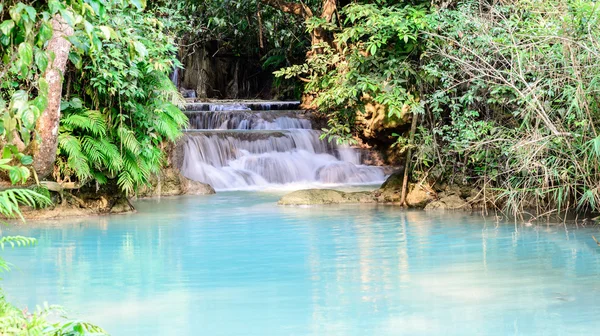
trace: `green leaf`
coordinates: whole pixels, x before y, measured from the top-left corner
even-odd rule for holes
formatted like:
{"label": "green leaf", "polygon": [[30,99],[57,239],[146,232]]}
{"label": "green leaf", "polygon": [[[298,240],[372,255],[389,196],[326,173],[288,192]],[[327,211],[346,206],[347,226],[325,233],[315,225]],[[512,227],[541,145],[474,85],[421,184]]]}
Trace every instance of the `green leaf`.
{"label": "green leaf", "polygon": [[131,0],[131,3],[139,10],[143,10],[145,8],[146,4],[146,0]]}
{"label": "green leaf", "polygon": [[83,102],[78,98],[73,98],[70,103],[71,107],[75,109],[81,109],[83,106]]}
{"label": "green leaf", "polygon": [[85,31],[89,36],[93,31],[94,27],[89,21],[85,20],[84,21],[84,27]]}
{"label": "green leaf", "polygon": [[20,159],[21,164],[24,165],[31,165],[33,163],[33,159],[32,156],[27,155],[23,155]]}
{"label": "green leaf", "polygon": [[22,90],[17,90],[19,91],[14,92],[11,98],[11,108],[17,112],[18,113],[22,112],[23,110],[27,108],[28,94],[26,91]]}
{"label": "green leaf", "polygon": [[110,40],[111,36],[115,35],[115,34],[114,30],[110,27],[106,26],[98,26],[98,30],[99,28],[102,32],[106,40]]}
{"label": "green leaf", "polygon": [[28,168],[23,166],[19,167],[21,178],[22,183],[26,183],[28,178],[30,177],[30,172]]}
{"label": "green leaf", "polygon": [[21,6],[14,6],[9,9],[9,14],[12,19],[17,24],[20,22],[21,18]]}
{"label": "green leaf", "polygon": [[145,46],[141,42],[137,41],[136,40],[133,44],[136,52],[141,58],[145,58],[148,56],[148,52]]}
{"label": "green leaf", "polygon": [[75,19],[73,15],[69,10],[63,9],[59,9],[59,12],[62,17],[64,20],[68,25],[73,27],[75,24]]}
{"label": "green leaf", "polygon": [[28,128],[27,128],[24,127],[20,129],[21,140],[22,139],[26,147],[29,144],[31,140],[31,134]]}
{"label": "green leaf", "polygon": [[45,78],[41,77],[38,81],[38,89],[39,95],[47,96],[48,94],[48,84]]}
{"label": "green leaf", "polygon": [[34,54],[35,63],[39,70],[42,73],[46,71],[48,64],[48,59],[45,52],[41,50],[36,48]]}
{"label": "green leaf", "polygon": [[24,66],[29,66],[32,64],[33,60],[33,50],[31,44],[30,44],[26,42],[22,42],[19,46],[18,49],[18,53],[20,58],[23,63]]}
{"label": "green leaf", "polygon": [[60,1],[56,0],[49,0],[48,2],[48,6],[51,14],[55,14],[65,7],[63,5]]}
{"label": "green leaf", "polygon": [[12,167],[9,171],[9,177],[12,184],[16,184],[20,182],[22,178],[21,171],[20,169],[16,167]]}
{"label": "green leaf", "polygon": [[74,65],[77,69],[81,69],[82,67],[82,56],[75,52],[71,52],[68,57],[69,59]]}
{"label": "green leaf", "polygon": [[3,21],[0,25],[0,32],[2,32],[2,34],[7,36],[10,35],[15,25],[14,21],[10,19]]}
{"label": "green leaf", "polygon": [[101,15],[102,9],[104,6],[100,1],[94,0],[87,0],[86,2],[91,6],[96,15]]}
{"label": "green leaf", "polygon": [[40,25],[39,34],[38,32],[37,42],[39,47],[42,47],[44,43],[45,43],[51,39],[53,32],[52,26],[51,26],[49,22],[44,22]]}
{"label": "green leaf", "polygon": [[26,6],[25,9],[28,14],[28,15],[31,20],[31,21],[35,21],[36,15],[37,14],[35,9],[34,8],[30,6]]}

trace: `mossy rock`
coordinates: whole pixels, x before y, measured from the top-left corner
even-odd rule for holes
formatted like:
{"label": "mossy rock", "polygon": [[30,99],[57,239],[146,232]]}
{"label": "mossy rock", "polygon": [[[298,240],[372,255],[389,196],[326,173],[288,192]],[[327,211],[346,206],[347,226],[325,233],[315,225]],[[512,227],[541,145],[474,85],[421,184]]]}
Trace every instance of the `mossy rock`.
{"label": "mossy rock", "polygon": [[305,205],[328,204],[344,203],[347,201],[343,192],[329,189],[308,189],[306,190],[299,190],[283,196],[278,202],[279,205]]}
{"label": "mossy rock", "polygon": [[411,184],[409,191],[406,197],[406,203],[409,207],[418,208],[423,208],[431,202],[435,201],[436,197],[435,191],[428,185],[420,184]]}
{"label": "mossy rock", "polygon": [[306,190],[299,190],[283,196],[278,203],[280,205],[308,205],[331,204],[356,203],[371,203],[375,202],[373,195],[369,192],[357,192],[347,193],[330,189],[308,189]]}
{"label": "mossy rock", "polygon": [[467,202],[457,195],[451,195],[442,198],[436,201],[429,203],[424,209],[429,211],[433,210],[457,210],[472,211],[472,206]]}
{"label": "mossy rock", "polygon": [[400,170],[391,174],[387,179],[382,185],[380,188],[381,191],[392,190],[397,191],[402,189],[404,174],[402,170]]}

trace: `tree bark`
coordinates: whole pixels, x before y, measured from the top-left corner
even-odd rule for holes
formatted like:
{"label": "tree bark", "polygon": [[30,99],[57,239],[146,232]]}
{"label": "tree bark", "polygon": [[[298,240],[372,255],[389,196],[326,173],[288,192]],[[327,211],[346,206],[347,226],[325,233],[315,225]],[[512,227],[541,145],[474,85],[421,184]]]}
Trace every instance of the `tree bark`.
{"label": "tree bark", "polygon": [[[259,0],[264,4],[271,6],[284,12],[300,16],[305,20],[311,19],[314,15],[311,9],[302,2],[298,3],[292,2],[287,2],[279,0]],[[311,42],[311,49],[307,53],[307,57],[322,53],[322,48],[318,46],[324,43],[330,44],[332,42],[325,29],[321,28],[316,28],[310,32]],[[333,18],[337,9],[337,0],[322,0],[321,13],[320,17],[329,23]]]}
{"label": "tree bark", "polygon": [[[323,0],[321,16],[320,17],[329,23],[332,21],[334,15],[337,8],[337,0]],[[330,39],[327,34],[327,31],[321,28],[317,28],[311,33],[312,43],[311,43],[314,48],[317,45],[325,43],[331,43]],[[321,48],[317,48],[313,51],[317,53],[317,54],[321,52]]]}
{"label": "tree bark", "polygon": [[57,14],[51,19],[51,23],[53,30],[53,35],[47,46],[46,51],[50,53],[54,53],[54,59],[52,63],[48,68],[43,76],[48,84],[48,105],[38,120],[36,126],[36,132],[40,136],[41,140],[34,153],[34,161],[33,166],[39,178],[42,179],[48,176],[52,173],[58,146],[58,132],[60,117],[60,105],[62,93],[63,76],[71,47],[71,43],[65,38],[73,35],[74,31],[72,27],[67,24],[61,16]]}
{"label": "tree bark", "polygon": [[408,185],[408,179],[410,167],[410,163],[412,156],[412,147],[416,130],[419,115],[414,113],[413,112],[413,117],[411,127],[408,144],[409,148],[407,150],[405,165],[401,195],[400,203],[402,206],[406,206],[406,200]]}

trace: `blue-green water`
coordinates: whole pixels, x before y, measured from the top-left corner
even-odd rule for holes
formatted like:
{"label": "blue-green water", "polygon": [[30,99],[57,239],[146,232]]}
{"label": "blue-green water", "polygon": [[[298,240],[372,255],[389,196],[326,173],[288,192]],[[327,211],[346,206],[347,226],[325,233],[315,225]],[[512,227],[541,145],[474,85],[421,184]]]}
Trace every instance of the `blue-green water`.
{"label": "blue-green water", "polygon": [[557,226],[521,226],[464,214],[406,212],[394,207],[369,205],[331,206],[307,208],[279,207],[275,205],[278,195],[264,193],[234,192],[209,196],[173,198],[138,202],[138,214],[64,221],[56,224],[36,223],[5,229],[3,234],[20,234],[39,238],[37,247],[3,251],[3,255],[16,266],[12,272],[4,275],[3,286],[11,300],[30,308],[45,301],[67,307],[74,315],[102,325],[114,335],[421,335],[427,334],[470,335],[544,334],[549,335],[595,334],[600,327],[600,249],[590,237],[599,234],[600,229]]}

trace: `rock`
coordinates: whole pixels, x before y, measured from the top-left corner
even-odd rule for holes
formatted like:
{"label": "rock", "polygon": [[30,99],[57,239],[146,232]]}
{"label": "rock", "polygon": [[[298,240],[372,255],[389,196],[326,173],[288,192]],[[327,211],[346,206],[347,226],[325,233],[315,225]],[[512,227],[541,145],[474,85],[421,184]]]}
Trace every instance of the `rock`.
{"label": "rock", "polygon": [[383,203],[392,203],[399,202],[401,197],[401,192],[403,181],[403,171],[397,171],[392,173],[382,185],[380,189],[376,190],[373,194],[377,201]]}
{"label": "rock", "polygon": [[346,203],[347,201],[343,192],[329,189],[308,189],[306,190],[299,190],[283,196],[278,202],[279,205],[303,205],[326,204]]}
{"label": "rock", "polygon": [[306,205],[329,204],[356,203],[373,203],[375,200],[371,192],[357,192],[347,193],[335,190],[327,189],[308,189],[306,190],[299,190],[283,196],[278,203],[280,205]]}
{"label": "rock", "polygon": [[178,169],[170,168],[165,168],[160,172],[160,176],[153,176],[150,181],[150,186],[141,186],[136,195],[141,198],[148,197],[171,196],[183,195],[187,194],[194,195],[204,195],[215,194],[215,190],[210,185],[188,179],[181,174]]}
{"label": "rock", "polygon": [[348,200],[348,203],[373,203],[377,201],[374,197],[372,192],[364,191],[365,192],[360,192],[344,193],[344,197]]}
{"label": "rock", "polygon": [[210,195],[216,193],[213,187],[208,184],[203,183],[196,181],[188,179],[182,176],[181,178],[182,180],[181,184],[183,193],[189,195]]}
{"label": "rock", "polygon": [[429,203],[436,199],[436,195],[432,188],[427,185],[423,185],[419,183],[414,185],[406,197],[406,204],[410,207],[419,208],[423,208]]}
{"label": "rock", "polygon": [[112,214],[118,214],[131,212],[136,210],[134,208],[126,197],[119,197],[115,202],[111,208],[109,212]]}
{"label": "rock", "polygon": [[[401,197],[404,174],[402,170],[400,170],[390,175],[386,181],[382,185],[380,189],[374,192],[374,196],[378,202],[387,203],[395,203],[400,202]],[[436,192],[427,184],[417,184],[409,183],[408,188],[408,193],[406,197],[406,202],[410,207],[421,208],[436,199]]]}
{"label": "rock", "polygon": [[400,191],[402,188],[404,175],[403,171],[397,171],[393,173],[392,173],[382,185],[380,188],[382,190],[391,190]]}
{"label": "rock", "polygon": [[470,197],[475,189],[475,188],[470,186],[464,185],[458,185],[454,184],[446,187],[444,191],[447,196],[453,195],[457,195],[463,198],[465,198]]}
{"label": "rock", "polygon": [[432,202],[428,204],[425,208],[425,210],[463,210],[468,211],[472,210],[471,205],[457,195],[449,195]]}

